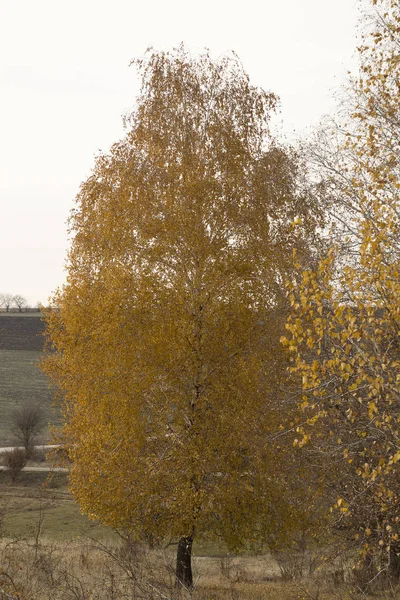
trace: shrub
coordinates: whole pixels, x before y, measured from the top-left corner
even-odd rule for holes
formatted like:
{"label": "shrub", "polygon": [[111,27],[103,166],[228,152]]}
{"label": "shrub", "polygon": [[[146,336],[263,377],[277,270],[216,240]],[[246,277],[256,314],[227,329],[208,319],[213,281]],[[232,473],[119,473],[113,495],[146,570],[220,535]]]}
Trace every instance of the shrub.
{"label": "shrub", "polygon": [[12,481],[15,482],[19,476],[27,461],[27,458],[25,450],[20,448],[13,448],[13,449],[4,453],[3,462],[4,465],[9,472],[11,476]]}

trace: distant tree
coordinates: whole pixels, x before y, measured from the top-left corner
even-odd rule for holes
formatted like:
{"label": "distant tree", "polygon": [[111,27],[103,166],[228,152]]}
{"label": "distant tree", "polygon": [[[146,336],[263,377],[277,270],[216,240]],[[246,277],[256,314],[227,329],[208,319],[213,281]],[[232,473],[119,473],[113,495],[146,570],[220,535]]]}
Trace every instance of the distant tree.
{"label": "distant tree", "polygon": [[27,302],[25,298],[22,296],[17,294],[12,297],[12,301],[16,307],[17,307],[19,312],[21,313],[24,306],[26,306]]}
{"label": "distant tree", "polygon": [[0,294],[0,306],[3,306],[6,310],[6,312],[9,312],[9,310],[12,304],[14,298],[12,294],[4,293],[2,294]]}
{"label": "distant tree", "polygon": [[31,457],[37,436],[43,427],[44,423],[43,412],[40,406],[36,405],[24,404],[16,408],[12,413],[12,431],[14,435],[24,448],[27,460]]}
{"label": "distant tree", "polygon": [[221,539],[232,549],[249,541],[277,537],[293,523],[293,504],[285,495],[284,468],[276,470],[284,452],[271,440],[287,410],[281,403],[287,374],[284,354],[279,342],[289,301],[282,281],[296,275],[291,255],[296,248],[300,260],[307,261],[316,241],[316,225],[321,222],[317,204],[299,184],[303,171],[298,155],[276,144],[269,133],[269,117],[276,104],[276,97],[252,86],[239,61],[233,57],[214,62],[207,53],[193,60],[183,48],[171,53],[154,53],[138,64],[143,76],[142,91],[125,139],[113,146],[109,155],[99,156],[92,176],[82,186],[70,225],[75,234],[68,267],[68,282],[53,300],[59,310],[47,311],[47,332],[51,348],[44,366],[64,396],[64,442],[73,461],[69,484],[83,511],[109,525],[135,531],[141,537],[158,541],[171,537],[178,540],[176,580],[190,589],[192,585],[191,554],[193,539],[207,536]]}

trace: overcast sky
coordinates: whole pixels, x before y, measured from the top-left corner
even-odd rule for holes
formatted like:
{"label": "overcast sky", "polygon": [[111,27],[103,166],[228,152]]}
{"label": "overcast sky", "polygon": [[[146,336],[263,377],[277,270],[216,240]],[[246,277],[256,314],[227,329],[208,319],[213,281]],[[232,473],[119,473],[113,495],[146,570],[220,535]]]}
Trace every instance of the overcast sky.
{"label": "overcast sky", "polygon": [[243,0],[235,4],[232,0],[203,0],[199,3],[182,0],[0,0],[0,292],[24,295],[31,304],[46,303],[51,292],[63,283],[65,276],[63,269],[68,244],[66,222],[80,184],[89,175],[96,153],[106,149],[123,135],[121,115],[134,106],[134,99],[138,84],[135,70],[128,67],[130,60],[143,55],[147,47],[169,50],[183,41],[194,54],[207,46],[215,58],[232,49],[239,55],[253,83],[280,96],[282,129],[292,140],[295,134],[303,134],[334,107],[333,93],[346,79],[346,71],[355,66],[356,24],[359,17],[355,0]]}

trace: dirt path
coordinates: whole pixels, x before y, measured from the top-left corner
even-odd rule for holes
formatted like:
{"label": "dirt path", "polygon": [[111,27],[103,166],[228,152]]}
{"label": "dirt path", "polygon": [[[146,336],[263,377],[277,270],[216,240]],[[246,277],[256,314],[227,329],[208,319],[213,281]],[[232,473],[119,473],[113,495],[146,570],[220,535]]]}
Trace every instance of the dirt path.
{"label": "dirt path", "polygon": [[[38,466],[26,466],[22,468],[22,471],[35,472],[67,472],[70,470],[68,469],[63,467],[59,467],[43,466],[44,467]],[[0,471],[9,471],[8,467],[7,467],[0,465]]]}
{"label": "dirt path", "polygon": [[[50,445],[38,445],[34,446],[34,450],[40,450],[45,451],[54,449],[60,447],[60,445],[54,445],[48,444]],[[22,446],[8,446],[6,447],[0,447],[0,453],[4,453],[12,450],[16,448],[23,450],[25,448]]]}
{"label": "dirt path", "polygon": [[[31,466],[30,465],[23,467],[22,471],[37,472],[68,472],[68,469],[63,467],[56,467],[52,468],[50,465],[40,466]],[[53,445],[49,444],[47,445],[38,445],[34,446],[34,450],[37,450],[45,452],[58,448],[61,445]],[[23,450],[25,448],[22,446],[9,446],[7,447],[0,447],[0,454],[3,454],[12,450],[16,448]],[[7,467],[0,465],[0,471],[6,471],[9,469]]]}

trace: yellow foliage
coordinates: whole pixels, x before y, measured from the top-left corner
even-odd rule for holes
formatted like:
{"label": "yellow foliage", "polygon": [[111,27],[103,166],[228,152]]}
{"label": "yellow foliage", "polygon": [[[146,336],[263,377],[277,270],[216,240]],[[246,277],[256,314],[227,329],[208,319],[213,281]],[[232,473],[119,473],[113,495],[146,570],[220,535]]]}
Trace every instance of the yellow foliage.
{"label": "yellow foliage", "polygon": [[[357,197],[357,204],[350,237],[354,242],[350,259],[338,246],[333,247],[313,272],[303,272],[299,287],[292,286],[292,314],[288,322],[285,346],[291,350],[292,370],[303,381],[301,407],[307,414],[305,438],[308,426],[314,430],[313,440],[320,439],[320,449],[341,459],[339,487],[346,503],[349,523],[369,537],[368,553],[380,546],[400,548],[395,544],[400,532],[396,514],[400,508],[400,461],[399,426],[400,392],[399,388],[400,354],[399,338],[400,324],[400,205],[398,193],[400,186],[400,152],[399,99],[400,65],[398,43],[398,33],[400,26],[400,10],[398,1],[379,0],[379,16],[366,36],[367,42],[360,47],[361,68],[359,78],[353,81],[354,111],[342,152],[347,164],[347,185],[341,187],[343,206],[353,206]],[[337,433],[346,449],[338,455],[332,445]]]}
{"label": "yellow foliage", "polygon": [[251,86],[238,60],[227,57],[216,63],[206,54],[192,60],[183,47],[170,54],[154,53],[138,64],[142,77],[142,90],[136,109],[127,121],[127,137],[112,147],[110,153],[98,157],[93,173],[82,185],[70,224],[74,237],[68,260],[68,282],[53,298],[57,309],[46,314],[49,351],[44,367],[60,389],[64,417],[63,438],[73,464],[69,485],[83,511],[111,526],[129,529],[150,540],[209,534],[223,538],[230,548],[290,528],[294,514],[293,503],[285,500],[285,466],[277,472],[277,452],[281,465],[287,441],[273,442],[271,435],[292,410],[283,407],[282,396],[287,375],[285,356],[280,344],[288,302],[283,280],[298,277],[292,263],[294,252],[301,263],[308,256],[319,215],[312,200],[296,190],[296,177],[301,166],[294,154],[279,147],[269,135],[269,119],[277,98]]}

